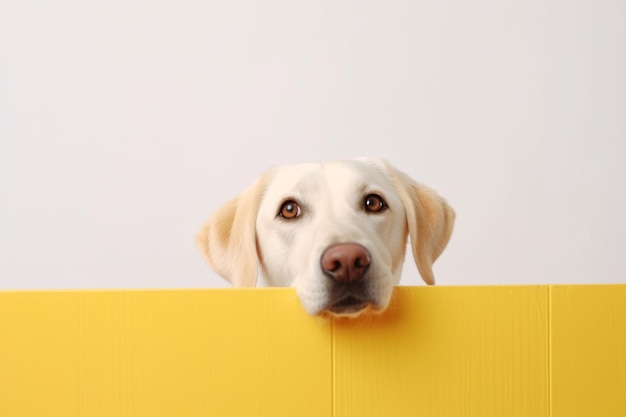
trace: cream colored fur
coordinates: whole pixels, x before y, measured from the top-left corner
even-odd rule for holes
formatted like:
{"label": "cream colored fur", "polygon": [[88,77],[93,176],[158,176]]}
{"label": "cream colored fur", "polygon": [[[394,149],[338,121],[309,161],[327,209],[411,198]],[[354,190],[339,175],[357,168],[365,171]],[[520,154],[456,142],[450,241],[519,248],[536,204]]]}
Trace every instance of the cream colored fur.
{"label": "cream colored fur", "polygon": [[[211,266],[236,287],[251,287],[256,285],[258,266],[271,286],[294,286],[305,309],[312,315],[322,314],[329,308],[334,282],[322,273],[320,266],[321,253],[330,245],[341,243],[357,243],[368,249],[372,262],[363,283],[364,291],[371,295],[369,310],[382,311],[387,307],[394,287],[399,281],[406,251],[407,237],[410,237],[413,258],[424,281],[431,285],[435,283],[432,265],[445,248],[451,235],[455,217],[453,209],[431,189],[416,182],[384,161],[377,159],[365,158],[321,164],[305,164],[277,167],[266,172],[250,187],[219,209],[203,226],[197,237],[197,243]],[[363,208],[364,198],[370,194],[377,194],[383,197],[388,208],[380,213],[368,213]],[[287,220],[278,216],[281,204],[287,200],[297,201],[303,214],[295,219]]]}

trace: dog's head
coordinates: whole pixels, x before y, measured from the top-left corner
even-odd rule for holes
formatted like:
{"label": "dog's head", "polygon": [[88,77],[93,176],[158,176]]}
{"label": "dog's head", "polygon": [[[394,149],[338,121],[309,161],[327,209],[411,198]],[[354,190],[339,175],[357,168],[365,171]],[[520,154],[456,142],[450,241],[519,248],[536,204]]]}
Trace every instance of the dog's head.
{"label": "dog's head", "polygon": [[387,307],[394,287],[399,281],[406,250],[407,237],[410,237],[413,256],[421,276],[427,284],[434,284],[432,265],[446,246],[452,231],[455,214],[451,207],[431,189],[417,183],[382,160],[374,159],[360,159],[322,164],[301,164],[274,168],[265,173],[249,188],[222,207],[205,223],[197,237],[197,242],[210,265],[236,287],[255,286],[259,264],[267,282],[274,286],[294,286],[306,311],[313,315],[328,314],[339,316],[355,316],[366,310],[381,311]]}

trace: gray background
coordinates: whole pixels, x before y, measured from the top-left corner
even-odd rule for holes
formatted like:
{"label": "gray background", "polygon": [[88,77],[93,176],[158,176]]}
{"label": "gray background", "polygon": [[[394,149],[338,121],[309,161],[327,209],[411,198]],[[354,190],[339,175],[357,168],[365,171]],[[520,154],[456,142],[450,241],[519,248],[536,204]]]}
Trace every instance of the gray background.
{"label": "gray background", "polygon": [[[623,0],[535,1],[223,1],[1,1],[0,9],[0,289],[217,287],[228,285],[210,271],[194,246],[194,234],[210,213],[253,181],[258,174],[273,164],[331,160],[366,155],[384,157],[415,178],[439,190],[459,214],[451,243],[434,268],[440,285],[626,282],[624,249],[626,234],[626,4]],[[409,256],[402,283],[421,283]]]}

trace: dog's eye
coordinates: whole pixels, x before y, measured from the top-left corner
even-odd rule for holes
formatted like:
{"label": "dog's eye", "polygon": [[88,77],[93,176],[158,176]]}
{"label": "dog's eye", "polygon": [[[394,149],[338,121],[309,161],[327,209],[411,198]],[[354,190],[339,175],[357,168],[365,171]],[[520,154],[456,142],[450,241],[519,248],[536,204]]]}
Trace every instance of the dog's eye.
{"label": "dog's eye", "polygon": [[381,196],[374,194],[370,194],[365,198],[364,203],[366,211],[373,213],[379,212],[386,208],[386,204]]}
{"label": "dog's eye", "polygon": [[279,213],[280,216],[286,219],[293,219],[301,215],[301,209],[299,205],[293,200],[285,201],[281,206]]}

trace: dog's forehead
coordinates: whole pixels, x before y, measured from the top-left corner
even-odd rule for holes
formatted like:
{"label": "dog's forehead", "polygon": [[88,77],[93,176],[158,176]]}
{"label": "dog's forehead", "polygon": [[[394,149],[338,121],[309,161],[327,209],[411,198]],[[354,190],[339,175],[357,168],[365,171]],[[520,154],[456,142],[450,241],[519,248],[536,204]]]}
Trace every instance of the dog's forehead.
{"label": "dog's forehead", "polygon": [[290,195],[295,197],[303,193],[313,193],[322,189],[329,190],[334,190],[341,193],[361,191],[365,188],[370,187],[389,188],[391,182],[384,168],[380,165],[368,161],[354,160],[352,161],[340,161],[321,164],[306,164],[288,165],[274,168],[265,195],[267,199],[280,198]]}

